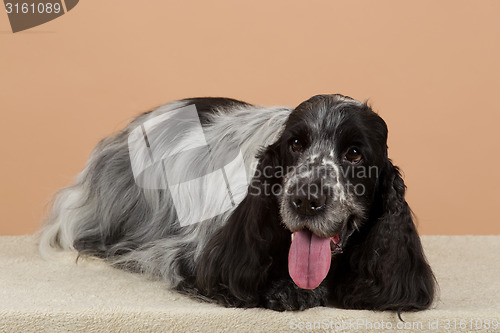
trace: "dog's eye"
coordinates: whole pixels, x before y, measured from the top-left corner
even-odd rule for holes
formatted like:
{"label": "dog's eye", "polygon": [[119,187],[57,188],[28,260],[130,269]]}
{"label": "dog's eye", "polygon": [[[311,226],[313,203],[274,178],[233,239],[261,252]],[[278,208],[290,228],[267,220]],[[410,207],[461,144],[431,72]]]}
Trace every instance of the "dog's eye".
{"label": "dog's eye", "polygon": [[301,153],[304,149],[304,144],[298,139],[292,139],[290,142],[290,147],[293,152],[297,153]]}
{"label": "dog's eye", "polygon": [[353,147],[349,149],[345,155],[345,160],[349,161],[351,163],[356,164],[360,162],[362,158],[362,155],[359,149],[354,147]]}

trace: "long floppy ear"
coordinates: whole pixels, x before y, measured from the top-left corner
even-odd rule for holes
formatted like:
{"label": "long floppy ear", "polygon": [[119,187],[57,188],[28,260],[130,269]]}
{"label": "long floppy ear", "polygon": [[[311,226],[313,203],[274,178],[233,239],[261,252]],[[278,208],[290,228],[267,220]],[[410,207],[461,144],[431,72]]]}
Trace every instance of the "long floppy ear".
{"label": "long floppy ear", "polygon": [[413,222],[411,209],[405,200],[405,191],[406,187],[398,169],[387,159],[379,179],[378,201],[378,211],[372,221],[372,225],[366,225],[367,231],[361,238],[360,243],[350,252],[350,257],[345,260],[351,271],[343,282],[338,287],[342,286],[341,297],[337,296],[337,300],[345,307],[380,310],[414,311],[428,308],[433,301],[435,289],[435,279],[431,269],[425,258],[420,240]]}
{"label": "long floppy ear", "polygon": [[277,180],[272,177],[274,168],[280,163],[278,143],[267,148],[260,156],[255,175],[249,187],[249,191],[246,197],[233,212],[224,226],[216,232],[206,245],[198,262],[196,274],[196,285],[205,295],[225,305],[245,307],[259,306],[260,298],[259,290],[264,286],[271,265],[273,261],[271,255],[275,235],[281,233],[277,230],[279,226],[279,214],[277,202],[272,201],[277,199],[271,192],[271,185]]}

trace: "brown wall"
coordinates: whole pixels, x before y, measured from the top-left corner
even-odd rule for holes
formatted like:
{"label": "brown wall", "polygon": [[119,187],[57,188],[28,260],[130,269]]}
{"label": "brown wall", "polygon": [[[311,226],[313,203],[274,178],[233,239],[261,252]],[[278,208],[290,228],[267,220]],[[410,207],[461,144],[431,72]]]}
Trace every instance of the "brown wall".
{"label": "brown wall", "polygon": [[498,127],[500,116],[499,98],[500,88],[500,1],[492,1],[343,1],[200,1],[195,4],[176,1],[85,0],[60,18],[25,32],[12,34],[5,12],[0,13],[0,234],[22,234],[37,231],[49,198],[56,190],[70,182],[83,166],[92,148],[99,139],[122,127],[136,114],[177,98],[208,95],[233,97],[265,105],[294,105],[317,93],[343,93],[358,99],[368,99],[387,122],[390,130],[390,156],[405,172],[409,202],[419,219],[419,228],[422,234],[500,234],[500,176],[498,172],[500,137]]}

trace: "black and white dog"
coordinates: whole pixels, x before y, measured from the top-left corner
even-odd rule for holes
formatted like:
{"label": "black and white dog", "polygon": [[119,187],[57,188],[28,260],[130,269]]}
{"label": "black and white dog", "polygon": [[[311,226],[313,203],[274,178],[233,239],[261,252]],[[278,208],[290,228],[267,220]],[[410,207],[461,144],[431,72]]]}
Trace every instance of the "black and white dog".
{"label": "black and white dog", "polygon": [[[425,258],[409,207],[405,200],[405,185],[398,170],[387,156],[387,128],[385,122],[366,104],[342,95],[317,95],[294,108],[258,106],[227,98],[193,98],[170,103],[138,117],[122,131],[101,141],[74,185],[61,191],[56,198],[46,226],[41,234],[40,249],[45,255],[56,249],[75,250],[81,255],[97,256],[118,267],[159,277],[172,288],[196,297],[235,307],[263,307],[276,310],[300,310],[328,304],[342,308],[409,311],[426,309],[432,304],[436,281]],[[197,122],[186,116],[195,109]],[[195,186],[198,194],[191,191]]]}

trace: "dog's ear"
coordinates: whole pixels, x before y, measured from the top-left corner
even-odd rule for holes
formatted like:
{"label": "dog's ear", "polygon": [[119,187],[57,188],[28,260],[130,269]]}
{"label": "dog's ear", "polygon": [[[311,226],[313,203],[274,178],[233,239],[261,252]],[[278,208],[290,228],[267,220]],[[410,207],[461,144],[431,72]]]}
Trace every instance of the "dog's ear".
{"label": "dog's ear", "polygon": [[405,199],[405,193],[406,187],[398,169],[387,159],[379,178],[378,200],[376,216],[365,226],[368,230],[365,237],[352,251],[348,259],[350,272],[342,284],[344,289],[341,297],[337,296],[343,306],[351,308],[361,308],[379,310],[411,311],[425,309],[429,307],[433,301],[435,288],[435,278],[425,258],[421,243],[414,224],[411,210]]}
{"label": "dog's ear", "polygon": [[232,213],[225,225],[216,232],[206,245],[197,265],[196,280],[197,287],[214,300],[234,306],[245,307],[258,306],[261,296],[259,291],[264,288],[269,269],[273,261],[272,252],[277,243],[286,242],[290,236],[283,236],[281,240],[275,238],[283,232],[280,231],[278,203],[270,187],[276,181],[274,172],[280,162],[278,144],[269,147],[260,154],[257,169],[249,187],[249,191],[246,197]]}

